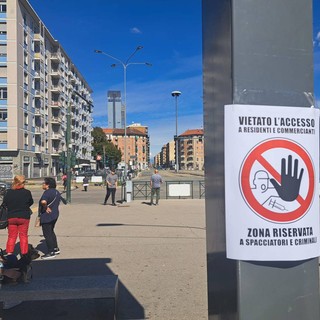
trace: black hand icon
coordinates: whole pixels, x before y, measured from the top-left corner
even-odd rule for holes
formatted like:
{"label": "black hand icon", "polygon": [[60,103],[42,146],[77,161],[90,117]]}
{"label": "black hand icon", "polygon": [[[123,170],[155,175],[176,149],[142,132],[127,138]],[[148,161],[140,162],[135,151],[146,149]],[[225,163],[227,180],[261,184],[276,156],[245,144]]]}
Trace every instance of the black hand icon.
{"label": "black hand icon", "polygon": [[295,159],[294,164],[294,171],[292,176],[292,157],[290,154],[288,157],[288,168],[286,171],[286,159],[282,157],[281,164],[281,185],[274,179],[270,179],[270,181],[273,185],[281,199],[288,201],[294,201],[298,197],[300,188],[301,181],[304,171],[303,167],[300,171],[299,178],[298,177],[298,161],[299,160]]}

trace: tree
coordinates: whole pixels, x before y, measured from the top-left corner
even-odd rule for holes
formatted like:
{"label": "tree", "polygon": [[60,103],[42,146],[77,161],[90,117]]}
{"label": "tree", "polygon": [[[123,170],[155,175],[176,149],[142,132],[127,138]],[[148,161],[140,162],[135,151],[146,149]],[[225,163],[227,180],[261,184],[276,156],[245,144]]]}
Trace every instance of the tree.
{"label": "tree", "polygon": [[92,132],[93,142],[93,156],[96,157],[97,155],[101,155],[101,156],[105,155],[105,165],[110,166],[108,167],[114,166],[115,168],[120,161],[121,163],[121,151],[111,142],[107,141],[107,140],[106,136],[101,127],[95,127]]}

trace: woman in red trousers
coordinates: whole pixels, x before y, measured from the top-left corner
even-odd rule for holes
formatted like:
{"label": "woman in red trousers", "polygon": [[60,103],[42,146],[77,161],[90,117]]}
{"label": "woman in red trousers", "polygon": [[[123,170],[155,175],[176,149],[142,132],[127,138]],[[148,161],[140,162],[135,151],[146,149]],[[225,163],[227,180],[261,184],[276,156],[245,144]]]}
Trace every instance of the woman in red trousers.
{"label": "woman in red trousers", "polygon": [[7,191],[4,197],[3,202],[7,207],[8,211],[8,238],[6,246],[6,251],[8,255],[13,254],[16,241],[18,236],[20,240],[20,255],[22,256],[28,253],[28,231],[30,219],[31,212],[30,208],[33,203],[33,199],[30,191],[25,188],[25,176],[21,175],[16,175],[14,179],[11,189]]}

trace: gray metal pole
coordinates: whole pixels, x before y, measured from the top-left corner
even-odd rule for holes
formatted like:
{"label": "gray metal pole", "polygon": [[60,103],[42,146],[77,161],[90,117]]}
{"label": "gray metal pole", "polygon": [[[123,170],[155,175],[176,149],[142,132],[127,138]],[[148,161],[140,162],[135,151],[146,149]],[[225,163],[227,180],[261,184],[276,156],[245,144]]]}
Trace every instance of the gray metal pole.
{"label": "gray metal pole", "polygon": [[175,101],[176,117],[176,151],[175,156],[176,162],[175,160],[176,164],[176,172],[180,171],[179,170],[179,165],[178,148],[178,96],[175,96]]}
{"label": "gray metal pole", "polygon": [[[125,106],[124,119],[124,160],[125,164],[124,171],[124,179],[126,182],[127,178],[127,125],[126,121],[127,117],[127,101],[126,80],[126,73],[127,65],[123,64],[124,74],[124,102]],[[124,201],[126,201],[126,192],[124,192]]]}
{"label": "gray metal pole", "polygon": [[318,259],[288,262],[257,262],[231,260],[226,258],[225,212],[224,183],[224,104],[242,104],[308,107],[308,103],[303,92],[313,92],[313,54],[312,31],[312,0],[215,0],[203,0],[203,43],[204,97],[205,159],[207,254],[208,292],[209,320],[302,320],[320,320],[319,307],[319,272]]}
{"label": "gray metal pole", "polygon": [[72,177],[71,166],[71,152],[70,148],[71,138],[71,101],[69,101],[67,109],[67,128],[66,137],[67,157],[67,180],[66,197],[66,201],[69,203],[71,203],[71,181]]}
{"label": "gray metal pole", "polygon": [[175,104],[176,122],[176,127],[175,144],[175,156],[176,174],[179,170],[179,154],[178,131],[178,98],[181,94],[181,92],[179,91],[172,91],[171,95],[175,98]]}

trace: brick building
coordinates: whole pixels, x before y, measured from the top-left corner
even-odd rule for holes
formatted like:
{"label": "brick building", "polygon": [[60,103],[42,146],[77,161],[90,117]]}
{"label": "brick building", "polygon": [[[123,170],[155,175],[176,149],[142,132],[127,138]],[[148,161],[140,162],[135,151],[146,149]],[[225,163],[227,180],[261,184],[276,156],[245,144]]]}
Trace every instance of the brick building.
{"label": "brick building", "polygon": [[[129,166],[130,166],[134,169],[146,169],[149,165],[150,160],[149,149],[150,148],[149,144],[148,127],[137,124],[133,124],[135,125],[128,126],[126,132],[126,145],[127,153],[126,158]],[[121,150],[122,156],[122,160],[124,163],[125,129],[117,129],[105,128],[103,130],[106,135],[108,141],[112,142],[113,144]]]}

